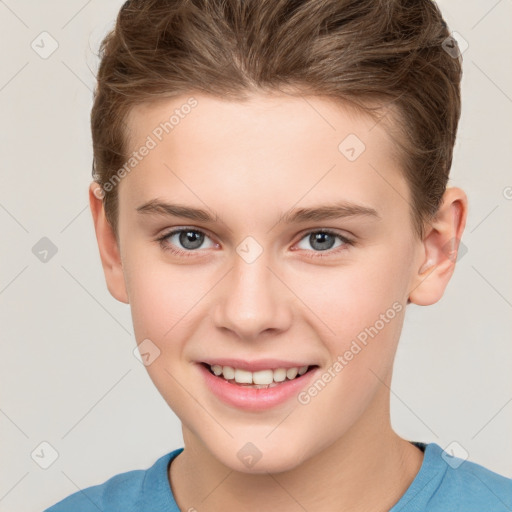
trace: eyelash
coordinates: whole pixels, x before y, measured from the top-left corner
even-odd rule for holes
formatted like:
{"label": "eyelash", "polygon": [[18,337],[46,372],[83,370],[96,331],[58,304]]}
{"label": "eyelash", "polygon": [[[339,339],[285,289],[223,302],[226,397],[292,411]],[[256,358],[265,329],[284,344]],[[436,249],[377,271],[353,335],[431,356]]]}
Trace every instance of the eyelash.
{"label": "eyelash", "polygon": [[[330,249],[323,251],[311,251],[314,252],[306,257],[315,258],[324,258],[329,257],[341,251],[346,250],[346,246],[351,246],[356,245],[354,241],[334,231],[327,229],[318,229],[307,232],[300,238],[299,242],[309,235],[316,233],[328,234],[337,237],[345,244],[334,249]],[[175,248],[167,242],[168,238],[178,233],[189,231],[196,233],[201,233],[208,237],[208,234],[201,230],[193,228],[182,228],[178,229],[172,230],[157,238],[156,240],[160,245],[163,250],[168,251],[179,256],[190,257],[195,257],[200,250],[189,250],[187,251]]]}

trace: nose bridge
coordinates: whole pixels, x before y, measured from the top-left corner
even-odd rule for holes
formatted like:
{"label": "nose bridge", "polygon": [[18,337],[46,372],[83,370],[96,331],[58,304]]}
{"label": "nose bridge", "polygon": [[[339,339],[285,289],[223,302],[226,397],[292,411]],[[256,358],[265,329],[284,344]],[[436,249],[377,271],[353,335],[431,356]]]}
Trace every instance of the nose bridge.
{"label": "nose bridge", "polygon": [[271,265],[270,258],[264,250],[255,259],[248,258],[243,243],[237,249],[237,253],[234,258],[234,266],[226,277],[226,281],[221,290],[221,296],[218,300],[214,317],[217,326],[227,328],[237,333],[239,337],[249,339],[257,338],[265,331],[270,329],[275,330],[285,329],[290,318],[290,313],[287,309],[285,291],[282,285],[269,269]]}

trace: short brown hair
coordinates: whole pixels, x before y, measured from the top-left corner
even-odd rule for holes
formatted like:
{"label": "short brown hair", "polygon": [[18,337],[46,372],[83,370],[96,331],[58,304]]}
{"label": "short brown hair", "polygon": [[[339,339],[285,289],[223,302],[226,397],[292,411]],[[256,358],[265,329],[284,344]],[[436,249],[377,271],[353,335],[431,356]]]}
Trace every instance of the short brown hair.
{"label": "short brown hair", "polygon": [[121,8],[114,28],[101,43],[99,68],[91,121],[94,157],[93,176],[105,192],[103,199],[107,219],[117,234],[118,199],[116,189],[108,191],[103,187],[126,162],[126,119],[132,107],[139,104],[190,93],[195,91],[240,101],[250,92],[294,91],[298,94],[325,96],[343,102],[354,103],[371,114],[374,103],[393,106],[395,126],[400,134],[395,140],[400,149],[402,170],[411,192],[411,214],[416,233],[422,240],[425,226],[436,214],[448,181],[460,110],[461,58],[445,51],[445,43],[450,34],[438,8],[432,0],[129,0]]}

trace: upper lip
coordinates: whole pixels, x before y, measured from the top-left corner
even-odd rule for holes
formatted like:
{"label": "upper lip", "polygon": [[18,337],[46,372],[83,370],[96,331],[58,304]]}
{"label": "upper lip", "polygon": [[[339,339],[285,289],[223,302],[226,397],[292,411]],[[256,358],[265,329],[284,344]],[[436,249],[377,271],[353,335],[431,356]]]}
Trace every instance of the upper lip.
{"label": "upper lip", "polygon": [[201,361],[201,362],[212,366],[214,365],[227,366],[252,372],[261,370],[272,369],[285,368],[285,369],[297,367],[299,368],[305,366],[315,366],[317,365],[294,361],[287,361],[279,359],[262,359],[249,361],[240,359],[228,358],[213,358]]}

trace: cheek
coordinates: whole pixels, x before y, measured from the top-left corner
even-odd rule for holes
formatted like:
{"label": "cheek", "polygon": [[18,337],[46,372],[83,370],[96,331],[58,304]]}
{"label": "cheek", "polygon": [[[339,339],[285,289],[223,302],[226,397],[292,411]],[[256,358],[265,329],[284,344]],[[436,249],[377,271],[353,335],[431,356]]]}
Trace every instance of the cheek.
{"label": "cheek", "polygon": [[193,314],[192,309],[206,293],[208,281],[189,267],[174,265],[143,255],[137,258],[136,253],[132,253],[131,259],[126,262],[126,280],[130,301],[132,317],[137,341],[141,337],[152,337],[164,344],[166,338],[171,337],[175,329],[182,329],[187,320],[187,315]]}
{"label": "cheek", "polygon": [[396,301],[403,303],[406,292],[407,276],[404,275],[404,262],[383,251],[378,255],[377,250],[373,258],[366,261],[351,261],[349,265],[336,268],[324,269],[320,274],[317,270],[313,276],[294,277],[301,280],[299,288],[301,299],[319,319],[324,321],[327,330],[331,335],[352,332],[357,328],[361,329],[379,319],[380,314],[391,308]]}
{"label": "cheek", "polygon": [[371,255],[364,260],[352,261],[348,265],[337,268],[324,269],[322,274],[317,273],[316,278],[303,279],[300,287],[302,300],[313,313],[309,316],[316,332],[320,335],[333,361],[340,355],[350,368],[351,377],[357,379],[357,373],[361,372],[360,378],[370,377],[369,366],[382,374],[391,366],[402,327],[407,297],[407,278],[404,274],[406,260],[396,244],[392,252],[383,246],[376,247],[371,251]]}

